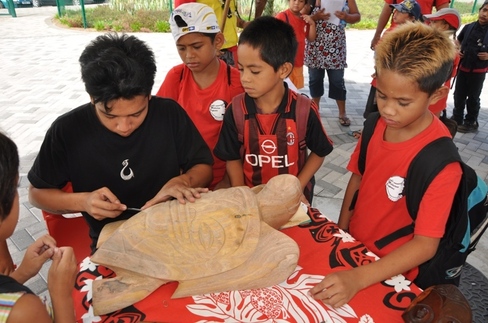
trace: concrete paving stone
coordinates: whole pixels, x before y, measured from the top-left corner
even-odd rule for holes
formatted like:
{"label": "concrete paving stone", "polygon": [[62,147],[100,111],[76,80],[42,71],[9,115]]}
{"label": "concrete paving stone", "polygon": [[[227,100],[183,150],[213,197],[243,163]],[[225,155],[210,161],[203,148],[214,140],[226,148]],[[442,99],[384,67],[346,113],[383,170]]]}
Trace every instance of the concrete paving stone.
{"label": "concrete paving stone", "polygon": [[24,229],[20,229],[15,231],[11,238],[10,238],[17,248],[17,249],[22,250],[26,249],[26,248],[34,242],[34,240],[30,234],[25,230]]}
{"label": "concrete paving stone", "polygon": [[47,288],[47,284],[45,280],[41,278],[41,276],[40,275],[36,275],[25,283],[29,286],[29,287],[34,293],[39,294],[46,290]]}
{"label": "concrete paving stone", "polygon": [[30,214],[26,217],[22,218],[20,218],[17,224],[16,230],[26,230],[26,232],[30,234],[28,228],[32,226],[33,225],[40,223],[38,219],[28,212]]}
{"label": "concrete paving stone", "polygon": [[[329,183],[333,183],[342,176],[342,173],[337,172],[335,171],[331,171],[331,172],[327,174],[327,175],[320,179],[321,181]],[[321,185],[321,186],[325,188],[325,186]],[[335,192],[334,194],[336,194]]]}
{"label": "concrete paving stone", "polygon": [[334,171],[338,173],[343,175],[349,172],[348,171],[348,170],[344,168],[330,163],[326,163],[326,164],[322,166],[325,168],[329,168]]}
{"label": "concrete paving stone", "polygon": [[323,190],[328,192],[334,195],[338,194],[342,189],[329,182],[325,180],[318,180],[319,184],[323,189]]}
{"label": "concrete paving stone", "polygon": [[37,221],[37,222],[25,228],[29,235],[30,235],[35,239],[46,234],[47,227],[44,221]]}

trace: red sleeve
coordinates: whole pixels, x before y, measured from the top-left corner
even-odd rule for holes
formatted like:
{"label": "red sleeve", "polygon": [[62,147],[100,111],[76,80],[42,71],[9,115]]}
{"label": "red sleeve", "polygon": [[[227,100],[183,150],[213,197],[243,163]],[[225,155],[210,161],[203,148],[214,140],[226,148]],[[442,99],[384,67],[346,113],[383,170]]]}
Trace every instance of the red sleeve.
{"label": "red sleeve", "polygon": [[184,65],[180,64],[172,68],[167,74],[165,78],[156,95],[160,97],[170,98],[178,102],[179,92],[179,86],[181,79]]}
{"label": "red sleeve", "polygon": [[286,15],[284,11],[282,12],[280,12],[274,17],[285,22],[287,22]]}
{"label": "red sleeve", "polygon": [[197,2],[195,1],[197,0],[175,0],[175,4],[174,2],[175,8],[182,4],[187,3]]}

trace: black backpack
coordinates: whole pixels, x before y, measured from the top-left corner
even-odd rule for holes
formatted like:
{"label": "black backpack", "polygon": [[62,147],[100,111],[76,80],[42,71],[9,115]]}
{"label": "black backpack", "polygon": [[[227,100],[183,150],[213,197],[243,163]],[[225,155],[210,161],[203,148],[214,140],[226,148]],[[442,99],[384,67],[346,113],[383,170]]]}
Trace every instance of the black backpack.
{"label": "black backpack", "polygon": [[[441,239],[438,249],[433,258],[419,266],[419,273],[413,283],[424,289],[432,285],[445,284],[452,284],[459,285],[461,270],[466,261],[467,256],[474,250],[480,238],[488,226],[487,184],[477,176],[474,170],[463,162],[456,147],[451,138],[447,137],[442,137],[425,146],[412,161],[408,169],[403,194],[406,199],[407,208],[413,222],[409,225],[398,230],[376,241],[375,245],[380,249],[399,238],[413,233],[415,221],[423,195],[432,181],[445,166],[453,162],[457,162],[461,165],[463,174],[452,204],[444,235]],[[367,148],[380,114],[376,112],[369,115],[364,124],[364,128],[362,133],[358,167],[362,175],[365,171]],[[357,193],[352,202],[350,209],[354,209]]]}

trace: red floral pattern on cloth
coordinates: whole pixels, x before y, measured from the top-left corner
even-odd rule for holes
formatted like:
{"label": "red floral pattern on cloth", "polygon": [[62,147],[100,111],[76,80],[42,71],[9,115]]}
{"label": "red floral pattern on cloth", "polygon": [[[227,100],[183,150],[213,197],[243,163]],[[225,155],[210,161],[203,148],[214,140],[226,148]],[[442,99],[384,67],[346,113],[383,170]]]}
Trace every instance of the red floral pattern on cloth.
{"label": "red floral pattern on cloth", "polygon": [[364,245],[339,228],[316,209],[311,208],[308,212],[311,220],[297,227],[286,229],[282,231],[296,241],[300,247],[300,257],[295,271],[284,283],[266,288],[216,293],[176,299],[170,299],[177,286],[177,282],[165,284],[143,300],[131,306],[102,317],[93,315],[91,282],[98,279],[113,277],[114,273],[108,268],[94,264],[87,258],[80,263],[80,270],[73,293],[77,318],[77,322],[89,323],[94,322],[134,323],[143,321],[152,322],[338,322],[402,322],[401,313],[421,291],[417,287],[400,275],[362,290],[345,306],[335,309],[309,297],[308,292],[313,286],[320,282],[327,273],[351,268],[376,261],[377,257],[366,249]]}
{"label": "red floral pattern on cloth", "polygon": [[[336,25],[328,22],[325,20],[318,20],[316,23],[316,39],[312,42],[306,41],[304,65],[310,68],[323,69],[343,69],[347,68],[346,58],[347,54],[345,28],[343,24]],[[319,7],[315,7],[312,12],[312,15],[320,9]]]}

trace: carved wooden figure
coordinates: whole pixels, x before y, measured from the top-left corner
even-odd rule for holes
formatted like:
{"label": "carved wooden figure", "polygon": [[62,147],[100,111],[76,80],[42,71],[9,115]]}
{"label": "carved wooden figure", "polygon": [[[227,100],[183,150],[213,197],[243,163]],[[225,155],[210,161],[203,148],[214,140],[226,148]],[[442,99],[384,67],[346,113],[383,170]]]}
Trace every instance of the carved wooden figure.
{"label": "carved wooden figure", "polygon": [[298,179],[291,175],[278,175],[265,185],[256,188],[240,187],[219,190],[205,194],[194,203],[181,204],[175,200],[156,205],[141,212],[126,221],[121,221],[105,226],[99,239],[98,249],[92,257],[92,261],[110,268],[116,273],[116,278],[93,281],[93,307],[96,315],[106,314],[130,305],[144,298],[163,284],[172,281],[178,281],[179,285],[172,297],[178,297],[240,289],[262,288],[281,283],[294,271],[298,260],[299,249],[294,240],[276,230],[285,224],[298,210],[302,193]]}

